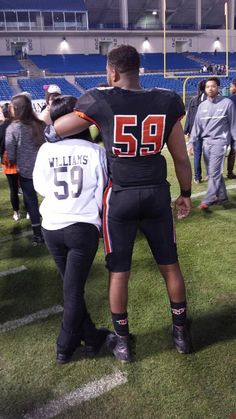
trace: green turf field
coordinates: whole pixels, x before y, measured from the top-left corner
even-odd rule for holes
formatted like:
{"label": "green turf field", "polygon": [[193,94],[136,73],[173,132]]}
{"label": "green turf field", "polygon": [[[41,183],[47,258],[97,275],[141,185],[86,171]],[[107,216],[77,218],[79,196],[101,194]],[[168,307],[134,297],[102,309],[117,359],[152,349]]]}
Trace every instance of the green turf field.
{"label": "green turf field", "polygon": [[[73,363],[59,367],[55,362],[55,343],[61,320],[61,314],[53,315],[7,332],[0,331],[0,418],[21,419],[53,400],[66,400],[67,394],[105,376],[120,372],[127,374],[127,382],[99,396],[69,408],[65,402],[61,413],[43,416],[38,413],[35,417],[77,418],[136,419],[224,419],[236,417],[236,341],[236,272],[235,261],[236,241],[236,181],[226,181],[227,186],[235,186],[229,192],[230,202],[225,207],[215,206],[207,213],[202,214],[197,208],[201,198],[193,198],[193,209],[188,219],[177,222],[176,228],[180,261],[185,277],[188,295],[189,314],[193,321],[192,328],[195,353],[188,355],[180,355],[173,348],[171,338],[171,319],[165,287],[156,267],[144,238],[139,234],[136,241],[130,285],[129,315],[131,332],[136,336],[136,354],[133,363],[126,365],[120,364],[105,349],[97,359],[85,359],[81,350],[76,351]],[[29,221],[13,222],[8,197],[8,191],[5,177],[0,173],[0,325],[53,306],[62,304],[62,294],[60,278],[45,247],[31,247],[30,236],[23,237],[19,234],[29,229]],[[89,309],[98,326],[111,327],[107,298],[107,274],[104,264],[102,241],[88,281],[86,292]],[[178,190],[170,157],[165,150],[169,165],[169,179],[172,186],[172,197],[177,196]],[[1,276],[2,272],[24,265],[26,270],[18,273]],[[193,193],[205,191],[206,183],[193,186]]]}

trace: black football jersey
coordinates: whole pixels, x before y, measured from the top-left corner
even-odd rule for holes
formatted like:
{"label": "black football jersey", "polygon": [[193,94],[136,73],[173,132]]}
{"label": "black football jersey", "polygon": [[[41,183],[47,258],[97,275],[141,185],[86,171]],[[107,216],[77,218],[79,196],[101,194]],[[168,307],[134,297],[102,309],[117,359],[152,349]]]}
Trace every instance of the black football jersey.
{"label": "black football jersey", "polygon": [[115,88],[99,88],[91,89],[78,99],[75,110],[79,116],[95,124],[99,129],[101,133],[107,154],[108,160],[109,175],[117,189],[129,187],[135,187],[159,184],[165,182],[167,174],[165,158],[160,154],[163,147],[168,138],[174,124],[184,115],[185,111],[184,105],[180,97],[173,91],[158,89],[134,91],[113,87]]}

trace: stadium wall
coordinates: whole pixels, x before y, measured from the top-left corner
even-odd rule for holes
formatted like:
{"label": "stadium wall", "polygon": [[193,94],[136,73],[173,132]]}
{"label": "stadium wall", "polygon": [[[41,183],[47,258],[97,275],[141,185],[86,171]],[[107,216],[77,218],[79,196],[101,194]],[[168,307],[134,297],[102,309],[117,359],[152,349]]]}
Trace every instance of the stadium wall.
{"label": "stadium wall", "polygon": [[[0,35],[0,55],[12,55],[12,43],[17,42],[25,43],[28,54],[44,55],[51,54],[94,54],[99,53],[101,44],[106,44],[111,48],[122,43],[129,43],[136,47],[140,53],[147,52],[163,52],[164,47],[163,42],[163,31],[152,33],[135,33],[131,32],[115,33],[97,33],[93,34],[86,32],[76,34],[78,35],[68,33],[52,34],[43,35],[28,33],[20,34],[14,34]],[[178,31],[167,33],[166,44],[166,48],[167,52],[181,52],[176,48],[182,48],[182,52],[205,52],[221,51],[225,51],[226,45],[226,35],[224,30],[211,30],[203,32],[184,32]],[[236,38],[236,31],[229,31],[229,52],[235,52]]]}

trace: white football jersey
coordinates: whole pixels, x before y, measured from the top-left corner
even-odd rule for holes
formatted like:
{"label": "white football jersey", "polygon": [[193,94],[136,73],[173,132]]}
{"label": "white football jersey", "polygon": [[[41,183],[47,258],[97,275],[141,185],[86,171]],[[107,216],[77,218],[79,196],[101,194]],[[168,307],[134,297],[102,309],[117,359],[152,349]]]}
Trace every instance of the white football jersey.
{"label": "white football jersey", "polygon": [[102,203],[103,193],[107,183],[107,167],[105,150],[100,146],[85,140],[77,139],[68,139],[53,143],[44,143],[39,150],[35,164],[33,175],[33,181],[35,190],[45,198],[39,208],[42,216],[42,226],[48,230],[56,230],[78,222],[84,222],[93,224],[100,228],[101,224]]}

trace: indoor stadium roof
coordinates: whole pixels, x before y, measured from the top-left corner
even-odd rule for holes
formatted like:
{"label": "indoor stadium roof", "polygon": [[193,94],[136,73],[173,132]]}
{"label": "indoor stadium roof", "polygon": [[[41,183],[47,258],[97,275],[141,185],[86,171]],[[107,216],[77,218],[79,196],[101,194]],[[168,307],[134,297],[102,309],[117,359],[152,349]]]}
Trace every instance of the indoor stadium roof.
{"label": "indoor stadium roof", "polygon": [[[122,2],[118,0],[0,0],[0,10],[14,10],[69,11],[88,11],[89,23],[89,27],[100,27],[112,24],[118,28],[121,21],[120,7]],[[145,28],[144,22],[150,22],[154,18],[158,23],[159,17],[161,0],[127,0],[129,24],[133,28]],[[167,10],[166,16],[167,18],[167,24],[172,25],[195,25],[196,8],[197,0],[166,0]],[[202,27],[219,28],[224,24],[224,0],[201,0],[202,16]]]}

